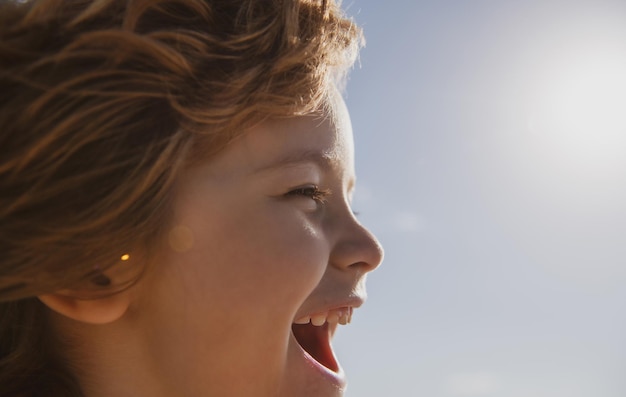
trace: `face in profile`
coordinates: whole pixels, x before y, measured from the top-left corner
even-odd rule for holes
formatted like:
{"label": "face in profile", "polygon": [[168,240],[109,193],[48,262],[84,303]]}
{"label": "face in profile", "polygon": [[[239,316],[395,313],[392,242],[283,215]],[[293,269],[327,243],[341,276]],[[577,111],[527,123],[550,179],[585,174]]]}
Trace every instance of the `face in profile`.
{"label": "face in profile", "polygon": [[321,114],[269,121],[252,128],[207,164],[187,171],[180,181],[175,202],[172,230],[157,263],[135,287],[128,317],[137,335],[135,342],[148,369],[159,383],[158,390],[189,396],[341,396],[345,385],[344,374],[330,344],[337,325],[348,323],[351,313],[365,301],[365,275],[382,261],[382,250],[375,238],[356,219],[351,209],[351,195],[355,185],[352,132],[348,114],[342,101],[337,99],[330,110]]}

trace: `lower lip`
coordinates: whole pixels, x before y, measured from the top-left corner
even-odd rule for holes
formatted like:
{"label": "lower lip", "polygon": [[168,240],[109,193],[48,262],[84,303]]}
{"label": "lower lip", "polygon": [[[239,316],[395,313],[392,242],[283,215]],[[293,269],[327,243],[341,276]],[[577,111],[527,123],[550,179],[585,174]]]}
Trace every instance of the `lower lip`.
{"label": "lower lip", "polygon": [[337,389],[345,389],[347,383],[344,371],[341,367],[340,363],[337,363],[339,367],[337,373],[324,366],[316,360],[307,352],[303,349],[297,341],[292,332],[290,337],[293,343],[298,347],[301,357],[306,363],[308,368],[310,368],[314,371],[316,376],[322,378],[323,381],[329,383]]}

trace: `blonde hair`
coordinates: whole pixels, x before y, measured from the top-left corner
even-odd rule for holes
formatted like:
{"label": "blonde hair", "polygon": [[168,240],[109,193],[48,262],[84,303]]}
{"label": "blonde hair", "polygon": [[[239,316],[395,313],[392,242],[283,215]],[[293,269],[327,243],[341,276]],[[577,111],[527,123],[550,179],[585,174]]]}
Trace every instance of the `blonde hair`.
{"label": "blonde hair", "polygon": [[[45,319],[34,296],[91,282],[102,270],[116,264],[132,247],[147,246],[161,235],[168,222],[173,187],[178,174],[188,166],[209,159],[249,126],[270,117],[287,117],[312,112],[324,104],[330,88],[352,64],[362,41],[360,31],[332,1],[280,0],[134,0],[40,0],[0,2],[0,297],[0,358],[0,390],[17,395],[37,395],[24,385],[37,376],[55,384],[66,384],[66,395],[79,395],[66,373],[59,370],[43,332]],[[49,396],[61,387],[54,386],[44,393]],[[26,382],[8,381],[18,376]]]}

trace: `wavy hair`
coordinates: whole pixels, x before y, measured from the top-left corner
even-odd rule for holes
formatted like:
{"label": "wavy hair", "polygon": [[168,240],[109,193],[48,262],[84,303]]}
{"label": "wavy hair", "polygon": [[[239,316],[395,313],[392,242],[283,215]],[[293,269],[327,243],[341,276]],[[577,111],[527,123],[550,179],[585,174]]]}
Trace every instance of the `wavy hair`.
{"label": "wavy hair", "polygon": [[38,0],[32,1],[3,1],[0,5],[0,328],[0,389],[7,395],[80,396],[80,390],[55,353],[55,341],[47,332],[45,311],[35,296],[77,286],[110,291],[110,286],[96,281],[100,271],[120,262],[120,256],[137,246],[149,248],[163,233],[168,224],[175,181],[182,169],[209,159],[249,126],[269,118],[286,117],[309,113],[324,105],[330,88],[353,63],[362,42],[360,30],[342,14],[335,1],[276,0]]}

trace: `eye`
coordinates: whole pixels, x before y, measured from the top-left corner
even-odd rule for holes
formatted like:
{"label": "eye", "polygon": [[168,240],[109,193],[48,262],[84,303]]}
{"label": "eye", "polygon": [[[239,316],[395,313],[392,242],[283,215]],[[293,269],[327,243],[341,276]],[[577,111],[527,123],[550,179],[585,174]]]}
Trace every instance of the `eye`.
{"label": "eye", "polygon": [[330,191],[326,189],[321,189],[316,185],[311,185],[309,186],[299,187],[290,191],[285,195],[290,196],[296,196],[296,197],[300,196],[309,198],[319,203],[324,203],[326,199],[330,194]]}

